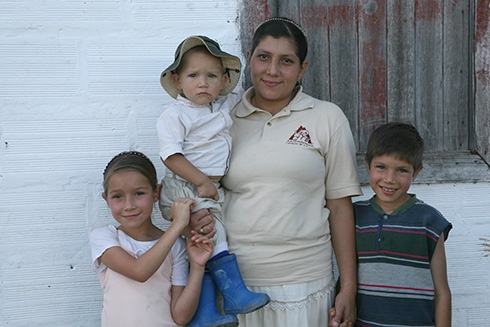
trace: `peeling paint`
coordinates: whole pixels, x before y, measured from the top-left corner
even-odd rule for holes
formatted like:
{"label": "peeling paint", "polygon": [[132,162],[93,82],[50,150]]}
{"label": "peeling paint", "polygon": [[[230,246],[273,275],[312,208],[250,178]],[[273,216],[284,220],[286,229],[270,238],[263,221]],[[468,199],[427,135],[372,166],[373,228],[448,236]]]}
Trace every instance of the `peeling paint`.
{"label": "peeling paint", "polygon": [[341,23],[345,24],[350,23],[352,18],[355,14],[355,10],[356,10],[355,6],[349,5],[334,5],[328,7],[328,15],[329,25],[333,25]]}
{"label": "peeling paint", "polygon": [[477,59],[476,75],[477,79],[481,84],[480,86],[485,89],[490,88],[490,32],[489,27],[490,21],[490,5],[487,0],[477,1],[476,13],[475,40],[475,52],[477,55],[478,61]]}
{"label": "peeling paint", "polygon": [[247,25],[246,29],[248,30],[248,35],[252,36],[257,26],[261,23],[271,15],[270,8],[268,0],[256,0],[252,1],[243,1],[244,8],[243,12],[244,12],[246,16],[246,20],[244,21]]}
{"label": "peeling paint", "polygon": [[363,104],[362,113],[362,118],[364,122],[371,122],[365,126],[367,127],[366,135],[371,134],[370,125],[377,125],[385,119],[387,93],[386,88],[386,48],[385,39],[386,23],[385,19],[386,15],[386,9],[385,2],[376,3],[376,8],[371,8],[375,5],[370,0],[362,4],[362,8],[371,7],[368,11],[362,10],[365,14],[360,15],[359,22],[359,26],[360,47],[361,55],[360,59],[362,63],[360,75],[361,82],[360,91],[361,103]]}
{"label": "peeling paint", "polygon": [[416,0],[415,4],[416,12],[416,20],[422,20],[429,21],[438,20],[442,18],[443,7],[442,0]]}
{"label": "peeling paint", "polygon": [[478,80],[486,86],[490,86],[490,65],[485,65],[485,67],[476,71],[476,75]]}
{"label": "peeling paint", "polygon": [[301,25],[306,28],[307,27],[316,27],[314,28],[322,27],[326,27],[328,23],[327,16],[327,9],[326,5],[319,5],[315,6],[303,6],[301,9]]}
{"label": "peeling paint", "polygon": [[490,16],[490,5],[487,0],[476,0],[476,20],[475,43],[477,44],[486,43],[487,47],[488,47]]}

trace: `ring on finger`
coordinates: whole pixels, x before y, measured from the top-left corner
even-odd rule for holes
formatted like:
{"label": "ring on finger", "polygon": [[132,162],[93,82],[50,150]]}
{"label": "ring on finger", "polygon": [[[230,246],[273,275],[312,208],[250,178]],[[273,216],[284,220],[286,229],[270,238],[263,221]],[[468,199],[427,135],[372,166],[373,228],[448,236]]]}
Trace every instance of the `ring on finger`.
{"label": "ring on finger", "polygon": [[199,230],[199,234],[202,234],[200,235],[204,234],[204,231],[202,226]]}

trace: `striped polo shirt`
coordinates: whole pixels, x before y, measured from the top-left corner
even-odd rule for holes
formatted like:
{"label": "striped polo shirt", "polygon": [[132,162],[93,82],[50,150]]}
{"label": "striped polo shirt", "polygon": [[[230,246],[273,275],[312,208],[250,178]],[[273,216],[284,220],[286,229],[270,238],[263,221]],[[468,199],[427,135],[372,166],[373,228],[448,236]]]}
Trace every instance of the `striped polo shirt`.
{"label": "striped polo shirt", "polygon": [[358,290],[357,299],[358,319],[355,326],[434,326],[434,288],[430,270],[430,262],[441,233],[446,239],[452,226],[442,215],[438,210],[417,199],[415,195],[411,195],[411,199],[391,214],[385,214],[375,200],[375,196],[369,200],[356,202],[354,206],[356,223],[356,242],[358,261]]}

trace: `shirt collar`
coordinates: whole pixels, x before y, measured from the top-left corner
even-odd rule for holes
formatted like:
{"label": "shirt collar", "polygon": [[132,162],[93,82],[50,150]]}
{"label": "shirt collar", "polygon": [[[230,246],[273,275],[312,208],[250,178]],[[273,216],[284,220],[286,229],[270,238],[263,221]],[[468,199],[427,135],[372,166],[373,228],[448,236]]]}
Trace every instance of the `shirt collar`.
{"label": "shirt collar", "polygon": [[179,94],[176,99],[177,101],[178,102],[190,108],[205,108],[209,109],[212,108],[212,104],[215,102],[213,102],[209,104],[205,104],[203,105],[197,104],[190,100]]}
{"label": "shirt collar", "polygon": [[[303,93],[303,89],[301,85],[296,87],[296,94],[289,104],[284,108],[277,114],[274,116],[282,116],[289,115],[293,111],[300,111],[313,108],[314,106],[314,99],[311,97]],[[237,117],[242,118],[250,115],[256,112],[264,112],[264,110],[254,107],[251,103],[251,99],[255,92],[255,88],[251,86],[244,94],[242,98],[242,105],[237,108],[236,115]]]}
{"label": "shirt collar", "polygon": [[[416,204],[416,203],[420,201],[418,200],[415,194],[410,194],[409,192],[409,194],[411,198],[406,202],[389,214],[389,216],[395,216],[405,212],[406,211]],[[384,210],[378,205],[375,199],[377,195],[374,195],[369,201],[373,209],[377,212],[383,214],[385,214]]]}

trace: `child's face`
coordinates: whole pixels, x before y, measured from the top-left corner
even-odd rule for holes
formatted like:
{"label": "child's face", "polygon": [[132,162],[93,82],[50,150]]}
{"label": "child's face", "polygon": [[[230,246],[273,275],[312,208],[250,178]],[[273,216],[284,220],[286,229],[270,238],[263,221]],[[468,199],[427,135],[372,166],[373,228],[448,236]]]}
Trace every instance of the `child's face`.
{"label": "child's face", "polygon": [[366,162],[368,171],[370,178],[370,186],[376,194],[376,201],[387,214],[392,212],[411,198],[407,193],[413,181],[421,170],[422,166],[416,172],[411,164],[392,155],[381,155],[373,158],[370,165]]}
{"label": "child's face", "polygon": [[151,223],[151,214],[153,209],[153,205],[159,198],[159,192],[153,190],[147,178],[139,172],[130,170],[115,173],[109,178],[108,185],[107,194],[103,193],[103,197],[106,201],[110,209],[115,220],[121,225],[120,229],[125,232],[146,226]]}
{"label": "child's face", "polygon": [[220,59],[208,53],[202,52],[190,52],[185,54],[184,60],[179,74],[173,74],[172,79],[178,88],[182,90],[186,98],[195,103],[200,105],[204,105],[213,101],[224,87],[228,79],[228,75],[224,74],[222,65]]}

